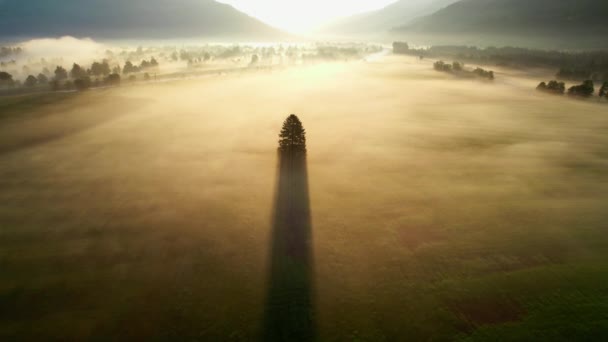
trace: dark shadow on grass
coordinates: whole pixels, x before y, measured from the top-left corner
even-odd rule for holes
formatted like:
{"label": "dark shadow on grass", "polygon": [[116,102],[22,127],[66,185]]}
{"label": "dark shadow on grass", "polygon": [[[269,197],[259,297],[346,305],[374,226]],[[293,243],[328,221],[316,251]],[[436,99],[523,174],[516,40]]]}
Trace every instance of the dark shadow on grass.
{"label": "dark shadow on grass", "polygon": [[263,341],[315,341],[313,268],[311,215],[309,195],[306,155],[297,153],[292,154],[279,152],[278,179],[276,188],[270,262],[270,269],[267,298],[265,310]]}
{"label": "dark shadow on grass", "polygon": [[[11,135],[0,137],[0,157],[57,141],[111,122],[129,114],[133,110],[145,106],[145,101],[137,99],[120,99],[119,107],[111,100],[82,103],[75,103],[73,108],[69,107],[47,108],[48,103],[35,100],[28,107],[16,108],[23,112],[25,117],[23,121],[8,123],[13,127]],[[77,106],[86,106],[97,108],[96,112],[92,114],[84,114],[77,111]],[[36,110],[45,114],[34,117],[26,115],[28,110]],[[51,116],[58,117],[54,122],[44,121]],[[7,124],[0,121],[0,129],[7,129],[1,124]],[[37,129],[33,130],[28,125],[34,124]],[[56,101],[63,101],[67,98],[61,97]],[[24,106],[23,102],[18,104]]]}

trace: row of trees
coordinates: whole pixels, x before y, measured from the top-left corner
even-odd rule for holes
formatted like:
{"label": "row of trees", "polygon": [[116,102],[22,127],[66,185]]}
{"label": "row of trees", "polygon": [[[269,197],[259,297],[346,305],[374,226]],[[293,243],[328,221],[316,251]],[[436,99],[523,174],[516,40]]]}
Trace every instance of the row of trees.
{"label": "row of trees", "polygon": [[[567,94],[571,96],[582,97],[592,97],[595,93],[595,86],[593,80],[586,80],[581,84],[572,86],[567,90]],[[537,90],[553,94],[562,95],[566,93],[566,87],[564,82],[560,82],[553,80],[547,83],[542,82],[537,86]],[[608,82],[604,82],[598,93],[599,97],[608,99]]]}
{"label": "row of trees", "polygon": [[442,61],[438,61],[434,63],[434,68],[436,71],[447,72],[449,73],[453,71],[455,68],[456,67],[460,66],[460,64],[456,62],[452,64],[446,63]]}
{"label": "row of trees", "polygon": [[480,77],[485,78],[490,80],[494,80],[494,72],[490,70],[486,70],[478,67],[472,72],[475,74]]}
{"label": "row of trees", "polygon": [[[57,66],[52,74],[47,68],[36,76],[32,74],[27,76],[23,83],[25,87],[32,88],[37,86],[50,85],[52,90],[72,90],[70,89],[84,90],[93,86],[108,85],[116,85],[120,84],[121,74],[127,75],[154,69],[158,68],[159,64],[155,58],[148,60],[143,60],[138,66],[129,61],[127,61],[122,69],[119,65],[111,68],[107,59],[100,62],[95,62],[88,68],[83,67],[75,62],[69,71],[65,68],[61,66]],[[19,86],[19,82],[14,80],[12,75],[4,71],[0,73],[0,86],[9,87]],[[150,75],[146,72],[143,79],[150,80]],[[134,80],[135,76],[131,75],[129,79]]]}
{"label": "row of trees", "polygon": [[4,47],[0,47],[0,58],[9,57],[9,56],[18,55],[22,53],[23,51],[21,47],[8,47],[2,46]]}
{"label": "row of trees", "polygon": [[494,80],[494,72],[482,69],[478,67],[472,71],[468,71],[464,69],[464,64],[457,62],[453,62],[452,64],[446,63],[442,61],[438,61],[434,63],[434,69],[438,71],[457,74],[463,76],[468,77],[472,75],[490,80]]}
{"label": "row of trees", "polygon": [[553,80],[548,82],[548,84],[544,82],[542,82],[537,86],[537,90],[549,93],[556,94],[564,94],[566,89],[565,84],[564,82],[559,82],[555,80]]}
{"label": "row of trees", "polygon": [[393,48],[394,53],[435,58],[451,58],[473,63],[493,64],[501,66],[534,67],[554,68],[558,71],[556,77],[560,80],[575,80],[579,81],[586,80],[603,81],[608,79],[608,51],[596,51],[574,52],[554,51],[509,47],[498,48],[494,47],[480,48],[472,46],[433,46],[429,48],[414,49],[402,42],[394,42]]}
{"label": "row of trees", "polygon": [[139,66],[135,65],[130,61],[127,61],[122,69],[122,74],[125,75],[136,73],[159,67],[159,63],[157,61],[153,56],[150,61],[144,60],[141,62]]}
{"label": "row of trees", "polygon": [[471,46],[435,46],[420,49],[410,48],[406,42],[394,42],[393,47],[393,53],[434,58],[451,58],[472,63],[493,64],[500,66],[534,67],[553,68],[557,69],[556,78],[560,80],[572,80],[581,81],[586,80],[603,81],[608,79],[608,51],[596,51],[574,52],[536,50],[523,48],[507,47],[498,48],[494,47],[482,48]]}

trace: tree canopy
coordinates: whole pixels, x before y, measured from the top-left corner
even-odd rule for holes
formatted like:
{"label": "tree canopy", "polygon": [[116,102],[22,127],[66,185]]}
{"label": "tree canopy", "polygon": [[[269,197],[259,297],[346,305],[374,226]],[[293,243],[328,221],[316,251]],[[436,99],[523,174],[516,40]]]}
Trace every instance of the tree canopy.
{"label": "tree canopy", "polygon": [[565,93],[565,84],[566,83],[553,80],[548,83],[542,82],[537,86],[537,90],[554,94],[558,94],[561,95]]}
{"label": "tree canopy", "polygon": [[107,60],[104,60],[102,63],[96,62],[93,63],[90,70],[91,70],[92,75],[96,77],[103,76],[108,76],[111,72],[110,67]]}
{"label": "tree canopy", "polygon": [[13,86],[14,82],[13,77],[12,75],[6,72],[2,71],[0,71],[0,85],[9,86]]}
{"label": "tree canopy", "polygon": [[12,80],[12,75],[6,72],[2,72],[4,71],[0,72],[0,81],[8,81]]}
{"label": "tree canopy", "polygon": [[607,97],[608,99],[608,81],[605,81],[600,89],[599,96],[602,97]]}
{"label": "tree canopy", "polygon": [[87,71],[78,64],[74,63],[72,68],[69,74],[71,78],[76,79],[82,78],[86,76],[87,76]]}
{"label": "tree canopy", "polygon": [[37,76],[37,80],[39,84],[47,84],[49,81],[49,79],[45,74],[41,73]]}
{"label": "tree canopy", "polygon": [[285,121],[279,136],[280,137],[279,144],[279,151],[291,153],[296,152],[306,153],[306,133],[300,120],[296,115],[292,114]]}
{"label": "tree canopy", "polygon": [[572,96],[588,97],[592,96],[595,90],[594,89],[594,84],[592,80],[586,80],[580,85],[573,86],[568,90],[568,94]]}
{"label": "tree canopy", "polygon": [[55,76],[55,80],[60,81],[64,80],[68,78],[68,74],[67,70],[60,66],[57,66],[55,71],[54,72]]}
{"label": "tree canopy", "polygon": [[29,75],[25,81],[25,85],[30,88],[36,86],[37,82],[38,84],[38,79],[34,76],[33,75]]}

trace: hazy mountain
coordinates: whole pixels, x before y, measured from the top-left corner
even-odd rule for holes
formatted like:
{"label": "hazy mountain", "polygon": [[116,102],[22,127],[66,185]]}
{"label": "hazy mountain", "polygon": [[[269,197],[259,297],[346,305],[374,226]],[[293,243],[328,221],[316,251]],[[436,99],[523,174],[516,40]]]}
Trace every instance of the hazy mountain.
{"label": "hazy mountain", "polygon": [[285,36],[283,33],[227,5],[210,0],[0,0],[0,38],[12,37],[27,38],[68,35],[118,39],[157,38],[206,38],[261,39],[275,39]]}
{"label": "hazy mountain", "polygon": [[589,35],[606,34],[608,30],[608,1],[604,0],[461,0],[431,15],[417,20],[413,23],[405,23],[396,31],[405,31],[429,33],[462,34],[478,34],[525,35],[533,38],[535,34],[546,35],[569,34],[577,35],[582,34]]}
{"label": "hazy mountain", "polygon": [[457,1],[458,0],[401,0],[382,9],[353,16],[341,19],[327,25],[320,29],[321,32],[339,35],[364,34],[374,34],[386,32],[393,28],[407,24],[417,17],[428,15]]}

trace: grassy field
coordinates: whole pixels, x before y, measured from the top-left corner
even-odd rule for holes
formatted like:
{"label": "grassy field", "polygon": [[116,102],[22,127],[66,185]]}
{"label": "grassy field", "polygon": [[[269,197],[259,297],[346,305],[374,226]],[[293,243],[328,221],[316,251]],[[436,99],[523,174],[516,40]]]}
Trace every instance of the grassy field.
{"label": "grassy field", "polygon": [[323,341],[486,341],[537,341],[608,340],[608,105],[535,93],[536,80],[498,70],[495,83],[455,79],[432,70],[432,62],[405,57],[387,57],[371,63],[327,64],[283,70],[100,90],[77,94],[56,94],[0,99],[0,340],[250,340],[267,335],[269,304],[273,288],[273,228],[282,206],[280,171],[276,150],[279,130],[287,114],[297,113],[308,132],[306,210],[311,239],[307,270],[289,276],[307,286],[311,307],[282,310],[285,316],[305,314],[307,335]]}

